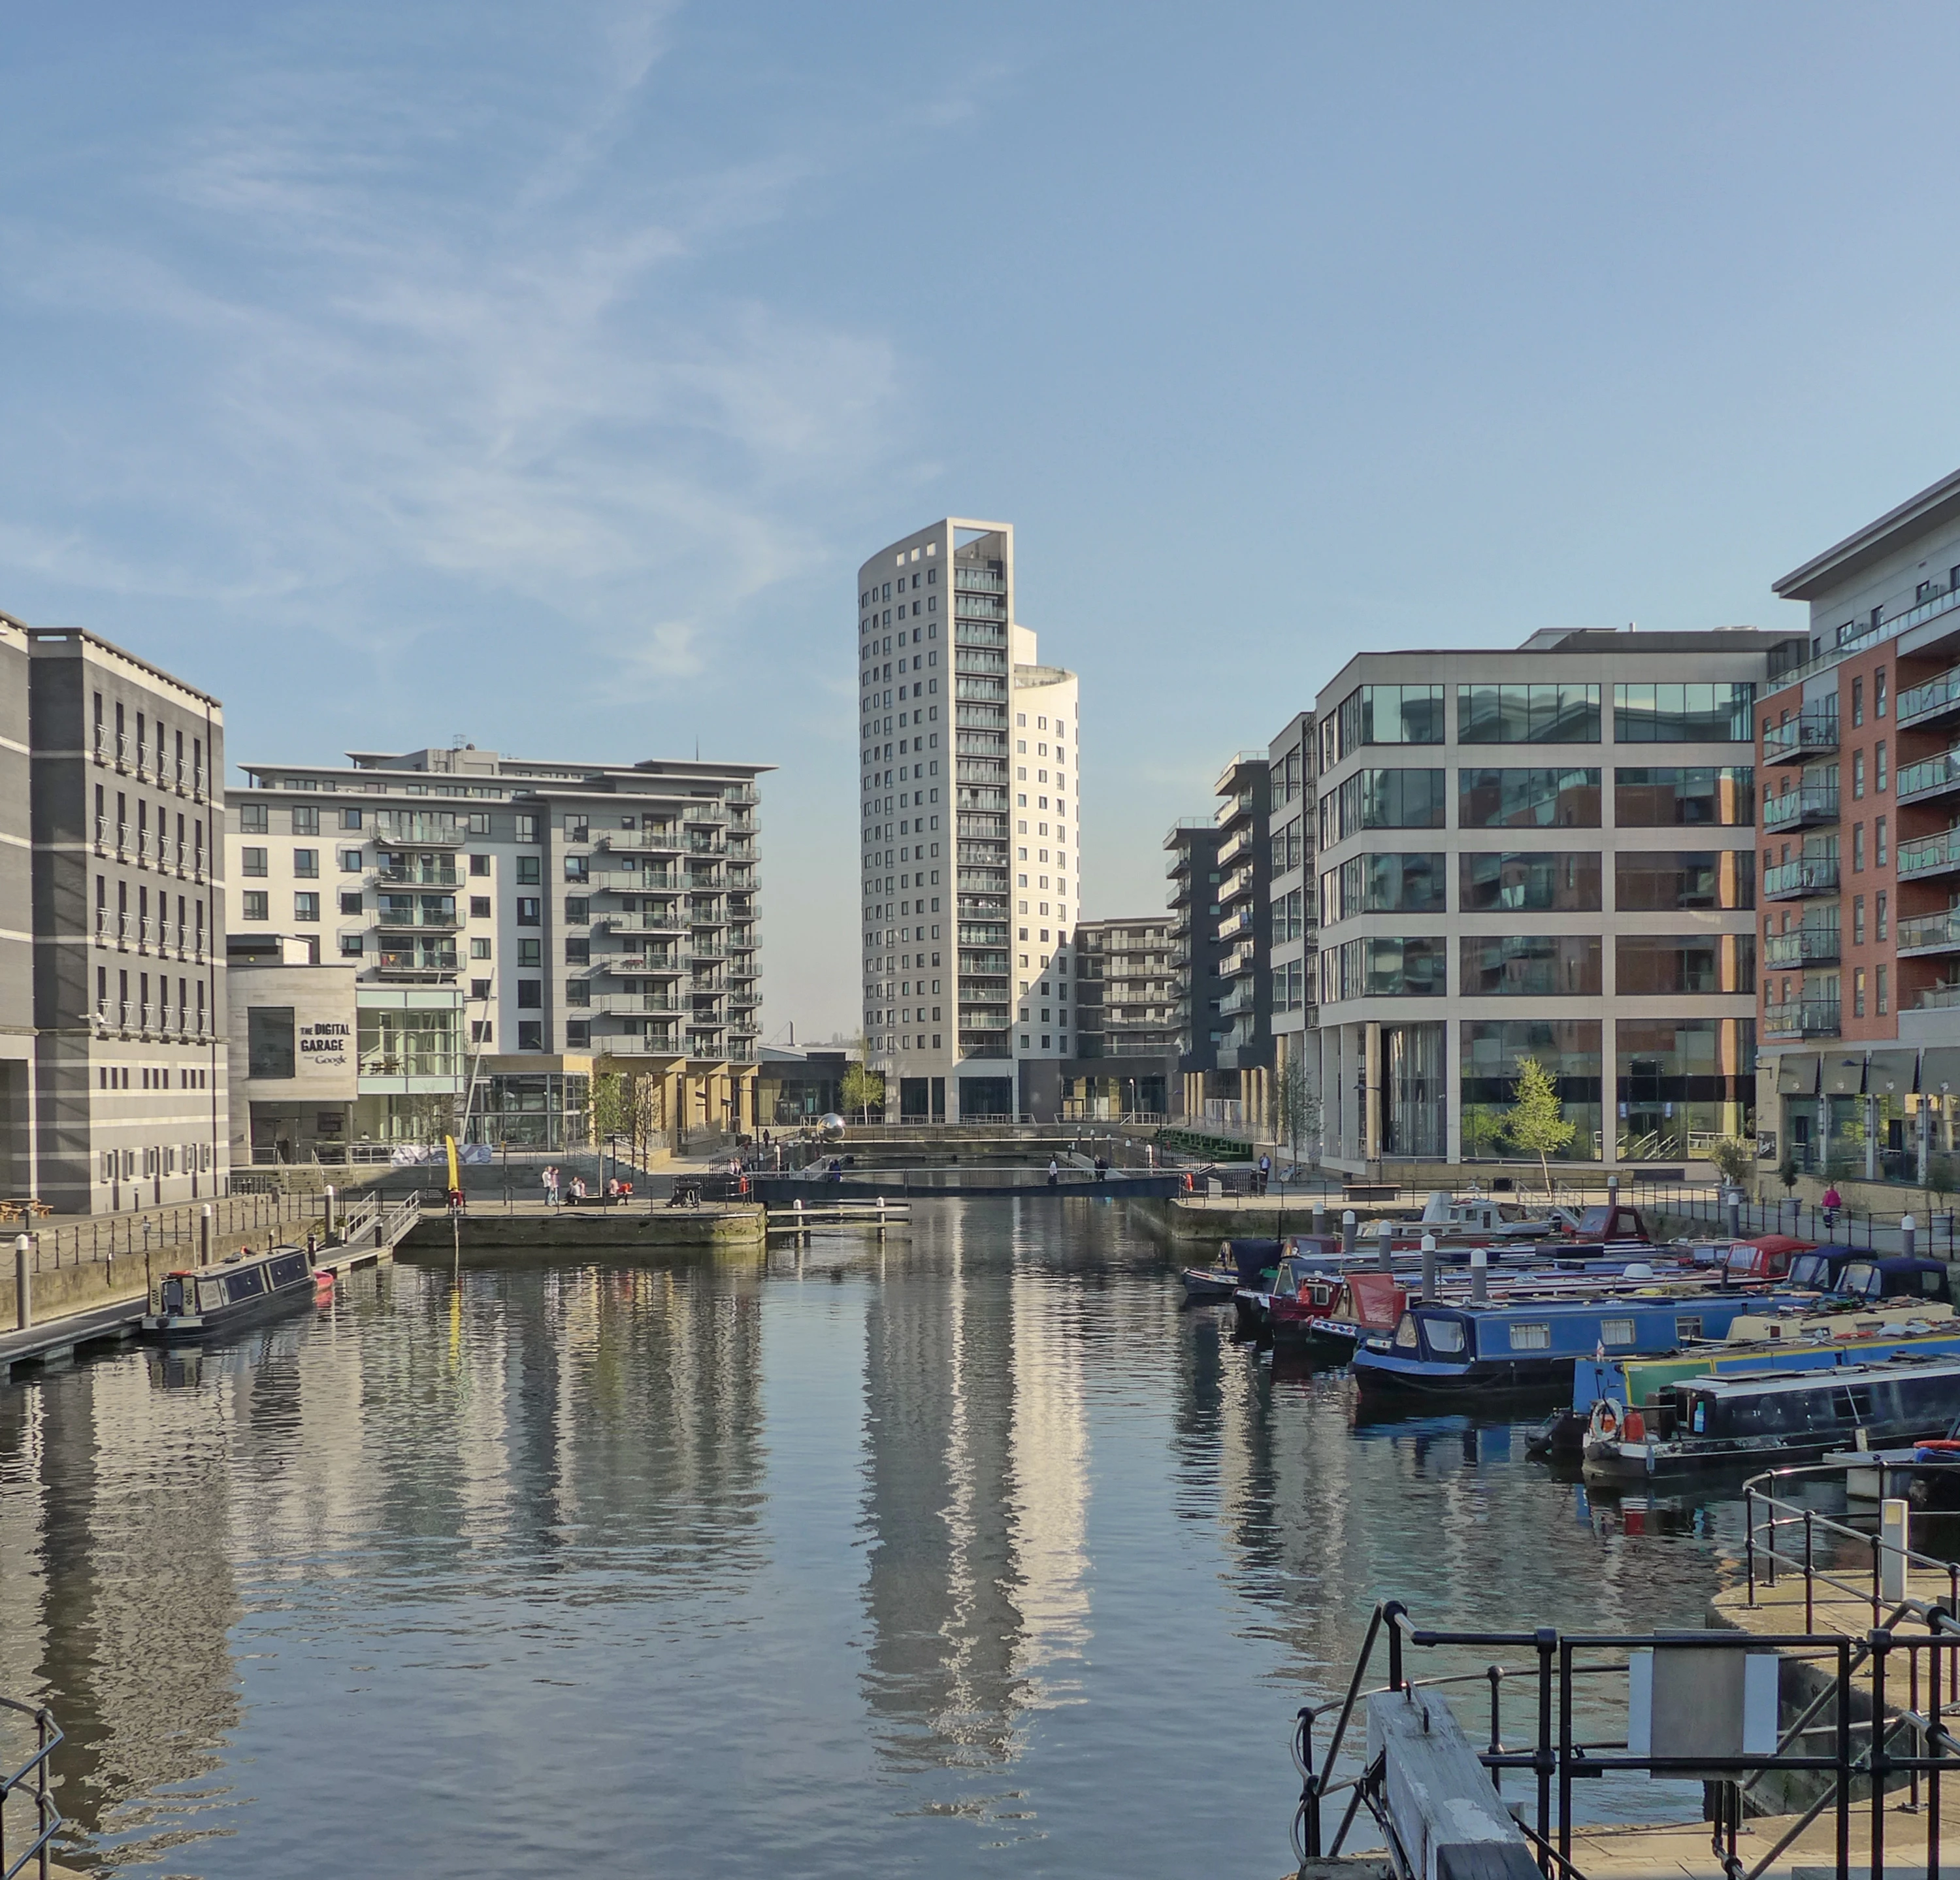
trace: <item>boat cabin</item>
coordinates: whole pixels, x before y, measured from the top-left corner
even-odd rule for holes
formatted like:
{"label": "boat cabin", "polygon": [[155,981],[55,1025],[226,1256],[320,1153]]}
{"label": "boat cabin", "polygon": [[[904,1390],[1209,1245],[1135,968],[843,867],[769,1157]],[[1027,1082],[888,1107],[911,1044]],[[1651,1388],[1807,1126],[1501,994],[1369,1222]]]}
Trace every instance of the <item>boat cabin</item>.
{"label": "boat cabin", "polygon": [[1844,1263],[1833,1290],[1846,1295],[1869,1301],[1908,1298],[1951,1303],[1949,1272],[1944,1261],[1900,1256],[1873,1256],[1869,1254]]}
{"label": "boat cabin", "polygon": [[1648,1245],[1649,1235],[1639,1209],[1628,1204],[1615,1203],[1587,1206],[1577,1215],[1573,1227],[1573,1238],[1583,1241],[1616,1242]]}
{"label": "boat cabin", "polygon": [[1767,1235],[1731,1243],[1723,1264],[1732,1280],[1780,1279],[1790,1276],[1793,1261],[1802,1255],[1815,1251],[1812,1243],[1781,1235]]}
{"label": "boat cabin", "polygon": [[160,1283],[157,1313],[167,1318],[218,1314],[226,1308],[247,1305],[304,1280],[312,1270],[304,1249],[282,1247],[253,1259],[236,1260],[214,1267],[175,1270],[164,1275]]}
{"label": "boat cabin", "polygon": [[1901,1439],[1919,1431],[1947,1429],[1960,1407],[1960,1359],[1901,1360],[1838,1369],[1829,1374],[1696,1378],[1673,1386],[1674,1433],[1683,1438],[1758,1444],[1766,1442],[1809,1445],[1852,1441],[1861,1429],[1870,1441]]}

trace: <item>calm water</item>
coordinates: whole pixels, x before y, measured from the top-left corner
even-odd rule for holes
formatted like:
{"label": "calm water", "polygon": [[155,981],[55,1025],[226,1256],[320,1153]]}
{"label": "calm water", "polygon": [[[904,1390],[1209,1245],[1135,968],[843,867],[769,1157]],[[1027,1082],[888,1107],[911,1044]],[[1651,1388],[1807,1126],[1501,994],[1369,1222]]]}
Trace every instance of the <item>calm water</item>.
{"label": "calm water", "polygon": [[[1288,1859],[1292,1713],[1344,1683],[1373,1600],[1395,1595],[1433,1623],[1643,1628],[1699,1623],[1733,1511],[1689,1510],[1658,1533],[1526,1460],[1520,1428],[1444,1420],[1357,1428],[1344,1378],[1275,1378],[1215,1309],[1182,1310],[1174,1260],[1105,1203],[921,1204],[910,1241],[819,1236],[810,1253],[652,1268],[447,1270],[406,1267],[356,1276],[334,1306],[199,1355],[118,1355],[0,1394],[0,1690],[46,1697],[68,1731],[62,1799],[97,1865],[170,1876],[534,1875],[587,1861],[593,1871],[748,1876],[778,1862],[800,1873],[1278,1875]],[[1657,1784],[1595,1805],[1653,1808]]]}

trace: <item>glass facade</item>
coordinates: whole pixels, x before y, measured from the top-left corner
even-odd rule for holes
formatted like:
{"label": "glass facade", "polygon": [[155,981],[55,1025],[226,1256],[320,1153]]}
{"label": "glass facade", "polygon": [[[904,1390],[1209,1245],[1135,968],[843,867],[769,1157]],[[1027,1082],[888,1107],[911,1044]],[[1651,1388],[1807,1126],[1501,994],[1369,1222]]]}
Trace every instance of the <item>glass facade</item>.
{"label": "glass facade", "polygon": [[1462,939],[1462,996],[1596,996],[1602,990],[1602,940],[1598,935],[1465,935]]}
{"label": "glass facade", "polygon": [[1444,996],[1446,993],[1447,939],[1443,936],[1403,938],[1382,936],[1348,941],[1319,952],[1322,1002],[1377,996]]}
{"label": "glass facade", "polygon": [[1324,925],[1364,913],[1446,911],[1445,856],[1439,852],[1370,854],[1357,856],[1320,876],[1322,921]]}
{"label": "glass facade", "polygon": [[1439,1159],[1447,1155],[1446,1026],[1442,1022],[1387,1026],[1382,1028],[1379,1137],[1384,1155]]}
{"label": "glass facade", "polygon": [[1656,1019],[1618,1020],[1618,1155],[1621,1160],[1678,1161],[1704,1155],[1719,1136],[1752,1137],[1755,1132],[1755,1021],[1751,1019]]}
{"label": "glass facade", "polygon": [[[1322,846],[1375,828],[1443,827],[1446,822],[1445,772],[1439,769],[1378,769],[1360,771],[1342,781],[1335,795],[1322,799]],[[1329,812],[1334,816],[1331,830],[1325,823]]]}
{"label": "glass facade", "polygon": [[1616,986],[1619,995],[1750,993],[1755,990],[1756,941],[1754,934],[1702,934],[1685,935],[1621,935],[1616,940]]}
{"label": "glass facade", "polygon": [[1598,743],[1601,736],[1601,687],[1596,683],[1491,683],[1458,686],[1458,741],[1466,743]]}
{"label": "glass facade", "polygon": [[1755,794],[1753,766],[1726,766],[1618,767],[1615,772],[1614,821],[1618,827],[1750,826],[1755,821]]}
{"label": "glass facade", "polygon": [[359,1074],[364,1077],[390,1076],[455,1079],[467,1073],[466,1050],[460,1038],[460,1012],[453,1006],[408,1009],[361,1006],[356,1012]]}
{"label": "glass facade", "polygon": [[1444,688],[1440,683],[1363,686],[1343,701],[1335,713],[1341,757],[1363,747],[1382,744],[1440,744],[1444,741]]}
{"label": "glass facade", "polygon": [[1459,856],[1459,910],[1465,913],[1522,911],[1599,911],[1602,907],[1602,863],[1598,852],[1499,852],[1464,853]]}
{"label": "glass facade", "polygon": [[478,1081],[473,1092],[469,1126],[469,1140],[524,1148],[562,1150],[585,1146],[587,1142],[590,1079],[579,1072],[496,1073]]}
{"label": "glass facade", "polygon": [[1591,767],[1567,769],[1463,769],[1459,772],[1459,820],[1460,827],[1597,827],[1601,826],[1601,770]]}
{"label": "glass facade", "polygon": [[1459,1053],[1462,1152],[1465,1160],[1491,1159],[1516,1154],[1503,1133],[1503,1119],[1515,1100],[1518,1064],[1526,1056],[1535,1058],[1551,1078],[1566,1119],[1576,1125],[1573,1142],[1556,1159],[1586,1161],[1598,1159],[1601,1152],[1602,1024],[1598,1020],[1468,1021],[1462,1024]]}
{"label": "glass facade", "polygon": [[1619,911],[1658,911],[1752,909],[1755,904],[1754,856],[1749,850],[1671,851],[1622,851],[1615,858],[1615,904]]}
{"label": "glass facade", "polygon": [[1752,712],[1756,687],[1748,682],[1637,683],[1623,682],[1615,684],[1615,739],[1621,742],[1752,742],[1753,738]]}

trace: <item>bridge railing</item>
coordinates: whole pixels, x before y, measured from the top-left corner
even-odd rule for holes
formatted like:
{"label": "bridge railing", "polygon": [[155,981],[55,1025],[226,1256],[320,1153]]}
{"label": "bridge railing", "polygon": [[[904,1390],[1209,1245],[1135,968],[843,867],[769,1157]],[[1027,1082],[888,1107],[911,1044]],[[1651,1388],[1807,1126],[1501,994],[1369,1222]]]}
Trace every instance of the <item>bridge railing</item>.
{"label": "bridge railing", "polygon": [[[32,1869],[42,1880],[48,1880],[52,1869],[52,1840],[65,1823],[55,1799],[50,1764],[52,1752],[65,1739],[49,1708],[0,1696],[0,1713],[29,1720],[33,1747],[25,1761],[11,1767],[0,1767],[0,1880],[13,1880]],[[10,1754],[0,1746],[0,1755]]]}

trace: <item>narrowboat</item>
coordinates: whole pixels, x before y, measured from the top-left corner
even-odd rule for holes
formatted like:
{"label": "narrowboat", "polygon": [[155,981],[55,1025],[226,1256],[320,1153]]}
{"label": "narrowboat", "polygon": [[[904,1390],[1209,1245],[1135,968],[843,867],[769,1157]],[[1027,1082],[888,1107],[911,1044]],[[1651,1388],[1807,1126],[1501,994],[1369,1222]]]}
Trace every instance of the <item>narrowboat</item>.
{"label": "narrowboat", "polygon": [[145,1337],[167,1341],[196,1340],[221,1335],[240,1325],[313,1299],[316,1286],[312,1260],[306,1248],[280,1244],[262,1254],[243,1255],[212,1267],[172,1270],[159,1280],[151,1310],[139,1322]]}
{"label": "narrowboat", "polygon": [[1571,1389],[1576,1364],[1595,1356],[1670,1353],[1699,1339],[1722,1337],[1735,1317],[1763,1305],[1760,1294],[1708,1289],[1691,1292],[1643,1292],[1577,1300],[1535,1299],[1411,1305],[1391,1337],[1371,1336],[1357,1347],[1351,1362],[1362,1399],[1484,1400],[1496,1395],[1535,1395]]}
{"label": "narrowboat", "polygon": [[1790,1465],[1819,1459],[1830,1451],[1911,1444],[1943,1438],[1960,1413],[1960,1356],[1908,1356],[1819,1372],[1691,1377],[1664,1390],[1650,1413],[1618,1416],[1612,1404],[1597,1405],[1583,1451],[1583,1474],[1587,1483],[1605,1486],[1641,1484],[1713,1470]]}

